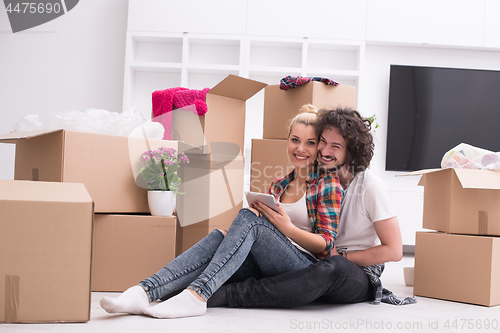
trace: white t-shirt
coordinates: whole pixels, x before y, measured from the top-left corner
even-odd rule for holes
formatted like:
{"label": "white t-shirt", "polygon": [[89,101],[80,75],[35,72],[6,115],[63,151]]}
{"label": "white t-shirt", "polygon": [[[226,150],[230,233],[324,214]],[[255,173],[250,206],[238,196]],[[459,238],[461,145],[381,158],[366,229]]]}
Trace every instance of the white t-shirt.
{"label": "white t-shirt", "polygon": [[[287,214],[294,225],[298,228],[309,232],[313,232],[311,223],[308,214],[307,210],[306,197],[306,193],[296,202],[288,204],[282,203],[280,201],[280,205]],[[309,251],[305,249],[289,238],[288,238],[298,249],[309,254],[314,257],[314,255]]]}
{"label": "white t-shirt", "polygon": [[385,184],[368,169],[357,174],[347,189],[344,190],[344,198],[341,206],[340,219],[338,233],[335,244],[337,249],[342,249],[348,252],[364,250],[381,244],[374,227],[373,223],[377,221],[384,220],[396,216],[396,213],[391,201]]}

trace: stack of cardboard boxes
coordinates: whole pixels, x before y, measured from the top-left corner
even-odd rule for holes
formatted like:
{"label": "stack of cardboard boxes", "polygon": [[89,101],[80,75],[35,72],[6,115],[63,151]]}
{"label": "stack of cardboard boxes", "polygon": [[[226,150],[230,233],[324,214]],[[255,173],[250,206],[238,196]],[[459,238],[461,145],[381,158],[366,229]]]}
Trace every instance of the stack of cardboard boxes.
{"label": "stack of cardboard boxes", "polygon": [[[136,186],[133,169],[140,163],[141,146],[146,146],[144,139],[61,130],[42,132],[14,132],[1,136],[1,142],[16,142],[15,180],[2,182],[2,197],[0,201],[10,213],[1,215],[0,233],[8,242],[2,241],[1,256],[11,259],[0,266],[0,279],[9,276],[16,278],[5,293],[0,287],[1,303],[5,300],[5,315],[0,321],[15,322],[79,322],[88,320],[90,313],[90,291],[116,291],[128,287],[133,279],[142,279],[156,270],[175,256],[176,217],[155,217],[148,215],[146,190]],[[164,144],[177,147],[178,142],[172,141],[150,140],[152,146]],[[68,295],[71,295],[71,306],[68,306]],[[37,306],[32,306],[35,299]]]}
{"label": "stack of cardboard boxes", "polygon": [[416,237],[414,281],[414,294],[416,295],[489,306],[500,305],[500,172],[496,171],[461,169],[437,169],[418,171],[409,174],[422,175],[419,185],[424,185],[424,203],[423,228],[435,230],[434,232],[417,232]]}
{"label": "stack of cardboard boxes", "polygon": [[[246,100],[263,88],[266,84],[230,75],[207,93],[208,112],[205,116],[192,118],[189,111],[175,112],[172,119],[173,139],[168,141],[106,135],[63,130],[31,132],[13,132],[0,136],[0,142],[16,143],[15,181],[0,181],[0,263],[0,322],[80,322],[90,320],[90,291],[122,291],[154,273],[215,228],[228,229],[243,203],[244,163],[242,152],[244,137]],[[150,216],[147,200],[147,190],[137,185],[140,174],[142,152],[162,146],[171,147],[186,153],[191,161],[178,171],[183,181],[181,189],[186,195],[178,196],[175,216]],[[71,306],[68,307],[68,295],[71,295]]]}
{"label": "stack of cardboard boxes", "polygon": [[288,90],[281,90],[279,85],[270,85],[265,88],[264,107],[263,139],[252,139],[251,179],[250,190],[254,192],[267,193],[271,182],[276,178],[284,176],[292,170],[293,166],[288,157],[287,150],[287,142],[289,122],[299,111],[303,104],[312,104],[318,108],[335,108],[339,106],[344,107],[356,108],[356,87],[345,85],[334,86],[315,81],[310,81],[304,85]]}
{"label": "stack of cardboard boxes", "polygon": [[189,156],[191,162],[179,169],[179,175],[182,179],[181,191],[187,194],[177,197],[176,209],[179,220],[177,235],[177,255],[188,249],[214,229],[220,229],[227,230],[243,205],[244,169],[244,142],[246,107],[246,101],[266,86],[267,84],[233,75],[229,75],[215,86],[207,93],[206,100],[208,111],[204,116],[198,117],[187,111],[173,112],[171,138],[185,142],[196,147],[202,147],[201,152]]}

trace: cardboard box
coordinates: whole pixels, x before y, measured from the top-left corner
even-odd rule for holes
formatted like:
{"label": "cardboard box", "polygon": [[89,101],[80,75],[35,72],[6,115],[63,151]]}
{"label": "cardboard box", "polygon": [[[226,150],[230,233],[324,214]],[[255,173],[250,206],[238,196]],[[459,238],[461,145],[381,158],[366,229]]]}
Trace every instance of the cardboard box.
{"label": "cardboard box", "polygon": [[216,228],[227,230],[243,205],[244,169],[244,160],[243,156],[209,154],[192,156],[191,162],[179,170],[179,175],[183,180],[180,190],[186,194],[177,196],[176,209],[180,225],[177,229],[177,255],[188,249]]}
{"label": "cardboard box", "polygon": [[423,227],[429,229],[450,233],[500,236],[500,172],[496,171],[464,169],[434,169],[432,170],[423,170],[405,174],[406,175],[422,175],[419,184],[424,186]]}
{"label": "cardboard box", "polygon": [[252,139],[252,158],[250,176],[250,191],[264,193],[268,193],[268,191],[272,181],[279,177],[282,177],[291,172],[294,167],[288,156],[287,145],[287,140],[257,139]]}
{"label": "cardboard box", "polygon": [[34,182],[28,181],[0,180],[0,322],[24,323],[71,322],[84,322],[90,320],[90,281],[93,203],[83,184]]}
{"label": "cardboard box", "polygon": [[155,273],[175,258],[175,245],[177,220],[175,216],[169,216],[165,217],[145,215],[117,215],[95,214],[94,220],[92,266],[92,291],[123,291]]}
{"label": "cardboard box", "polygon": [[0,136],[0,142],[16,144],[15,180],[33,180],[84,183],[95,203],[95,212],[100,213],[148,213],[146,189],[136,185],[143,179],[139,176],[140,166],[140,157],[145,150],[162,146],[171,147],[189,154],[232,154],[236,148],[239,155],[243,151],[244,143],[246,100],[264,88],[267,84],[232,75],[231,74],[209,91],[206,98],[209,112],[200,117],[187,110],[174,110],[172,122],[172,141],[156,140],[88,133],[63,130],[45,131],[12,132]]}
{"label": "cardboard box", "polygon": [[489,306],[500,305],[500,237],[460,235],[437,232],[417,232],[416,237],[414,279],[414,295]]}
{"label": "cardboard box", "polygon": [[11,132],[0,136],[0,142],[16,144],[15,172],[14,176],[15,180],[24,180],[83,183],[87,189],[95,204],[95,211],[99,213],[149,213],[146,185],[138,186],[142,180],[140,174],[142,153],[149,149],[156,149],[162,146],[174,148],[180,151],[191,152],[193,147],[182,142],[128,137],[62,130],[53,131]]}
{"label": "cardboard box", "polygon": [[241,152],[244,152],[244,142],[246,107],[246,101],[258,92],[264,88],[268,84],[233,75],[228,75],[225,79],[209,90],[206,96],[206,103],[208,107],[207,113],[202,116],[195,115],[192,111],[181,109],[174,110],[172,114],[172,130],[170,139],[182,141],[195,146],[204,147],[207,142],[209,146],[214,142],[222,142],[233,143],[239,146]]}
{"label": "cardboard box", "polygon": [[339,106],[356,109],[356,87],[345,85],[334,86],[315,81],[312,81],[304,85],[285,91],[280,89],[278,84],[265,87],[263,139],[287,139],[289,122],[299,111],[303,104],[313,104],[318,108],[331,107],[335,108]]}

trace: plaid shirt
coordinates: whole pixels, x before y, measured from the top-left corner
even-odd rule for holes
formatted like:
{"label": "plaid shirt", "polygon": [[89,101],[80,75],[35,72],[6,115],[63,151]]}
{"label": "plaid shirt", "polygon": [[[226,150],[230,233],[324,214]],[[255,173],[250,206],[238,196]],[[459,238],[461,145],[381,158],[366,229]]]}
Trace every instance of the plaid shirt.
{"label": "plaid shirt", "polygon": [[322,82],[326,85],[330,85],[337,86],[340,84],[330,79],[321,77],[303,77],[301,76],[293,77],[289,75],[280,80],[280,89],[285,91],[291,89],[296,88],[305,84],[311,81],[317,81]]}
{"label": "plaid shirt", "polygon": [[[341,203],[343,196],[343,191],[338,178],[335,174],[321,173],[316,168],[312,173],[307,176],[306,183],[307,188],[306,199],[307,209],[313,232],[320,235],[325,239],[326,247],[324,251],[315,255],[319,259],[330,257],[333,249],[338,230],[339,218]],[[270,187],[269,192],[278,200],[285,190],[287,186],[295,177],[295,169],[291,173],[284,177],[274,180]]]}

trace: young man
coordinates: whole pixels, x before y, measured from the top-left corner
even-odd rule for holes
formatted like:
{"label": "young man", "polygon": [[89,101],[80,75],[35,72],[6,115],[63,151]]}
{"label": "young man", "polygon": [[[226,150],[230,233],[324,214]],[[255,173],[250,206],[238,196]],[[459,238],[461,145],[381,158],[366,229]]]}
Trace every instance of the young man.
{"label": "young man", "polygon": [[[373,153],[374,146],[370,128],[370,121],[362,118],[357,111],[340,108],[320,111],[316,131],[320,138],[318,149],[318,163],[328,172],[336,172],[345,191],[341,210],[339,228],[335,246],[338,253],[298,271],[258,280],[252,278],[240,283],[231,283],[224,286],[209,300],[208,306],[253,307],[290,307],[303,305],[318,299],[337,304],[370,301],[377,305],[380,301],[397,304],[414,303],[414,298],[398,299],[388,291],[382,288],[379,277],[383,270],[385,262],[402,260],[402,242],[397,217],[384,184],[368,169]],[[270,218],[277,213],[263,206],[262,213]]]}

